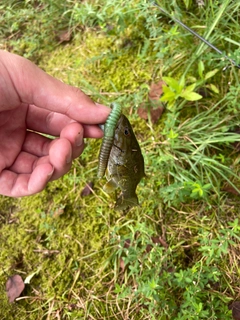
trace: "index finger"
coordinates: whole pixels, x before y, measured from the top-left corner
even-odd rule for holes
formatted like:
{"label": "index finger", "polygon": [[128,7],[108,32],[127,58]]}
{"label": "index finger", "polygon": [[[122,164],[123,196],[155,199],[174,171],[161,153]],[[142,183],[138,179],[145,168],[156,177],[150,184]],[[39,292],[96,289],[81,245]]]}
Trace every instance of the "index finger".
{"label": "index finger", "polygon": [[64,114],[75,120],[85,124],[96,124],[105,122],[110,112],[109,108],[100,104],[96,104],[84,93],[79,89],[63,83],[49,75],[28,60],[17,55],[11,54],[1,50],[0,55],[2,62],[7,70],[16,95],[18,96],[21,103],[33,104],[40,108]]}

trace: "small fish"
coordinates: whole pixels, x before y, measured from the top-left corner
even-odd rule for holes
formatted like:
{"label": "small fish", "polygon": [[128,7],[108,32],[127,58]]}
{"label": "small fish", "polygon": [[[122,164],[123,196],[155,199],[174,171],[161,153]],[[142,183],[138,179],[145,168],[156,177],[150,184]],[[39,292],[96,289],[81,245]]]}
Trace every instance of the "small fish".
{"label": "small fish", "polygon": [[121,114],[116,126],[113,144],[110,153],[107,166],[106,175],[108,181],[104,187],[104,191],[108,193],[112,192],[119,187],[121,190],[121,195],[117,199],[115,207],[116,210],[125,210],[138,205],[138,199],[136,193],[136,188],[141,179],[145,176],[144,169],[144,161],[141,150],[133,131],[131,125],[126,116]]}

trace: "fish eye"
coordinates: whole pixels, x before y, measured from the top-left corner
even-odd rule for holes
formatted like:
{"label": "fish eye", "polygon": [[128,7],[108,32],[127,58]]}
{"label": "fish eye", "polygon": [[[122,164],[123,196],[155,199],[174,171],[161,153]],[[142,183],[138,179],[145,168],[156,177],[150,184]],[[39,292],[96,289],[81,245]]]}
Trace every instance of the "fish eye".
{"label": "fish eye", "polygon": [[124,135],[126,136],[130,135],[130,134],[129,130],[126,126],[124,130]]}

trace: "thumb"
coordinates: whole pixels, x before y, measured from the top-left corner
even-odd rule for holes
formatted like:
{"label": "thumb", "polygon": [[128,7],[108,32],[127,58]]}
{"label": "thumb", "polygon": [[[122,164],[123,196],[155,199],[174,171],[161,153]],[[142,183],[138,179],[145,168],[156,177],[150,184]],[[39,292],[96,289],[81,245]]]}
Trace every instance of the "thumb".
{"label": "thumb", "polygon": [[[35,106],[66,115],[70,118],[85,124],[93,124],[104,123],[110,111],[108,107],[98,104],[97,105],[85,94],[79,89],[63,83],[49,75],[28,60],[20,56],[3,51],[0,51],[0,61],[6,71],[6,73],[10,78],[10,82],[14,88],[15,92],[15,95],[10,95],[18,98],[18,100],[14,99],[15,107],[20,103],[34,104]],[[8,88],[6,92],[10,94],[10,89]],[[0,91],[4,90],[0,87]]]}

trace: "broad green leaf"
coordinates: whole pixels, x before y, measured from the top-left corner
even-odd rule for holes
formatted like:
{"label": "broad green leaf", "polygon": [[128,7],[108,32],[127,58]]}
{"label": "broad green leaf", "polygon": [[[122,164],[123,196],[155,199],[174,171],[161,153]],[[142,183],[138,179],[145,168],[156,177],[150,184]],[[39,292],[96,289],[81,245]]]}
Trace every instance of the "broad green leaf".
{"label": "broad green leaf", "polygon": [[212,188],[212,186],[209,182],[209,184],[206,184],[203,186],[204,190],[208,190]]}
{"label": "broad green leaf", "polygon": [[185,85],[185,78],[186,77],[182,76],[179,82],[179,85],[181,92],[184,87]]}
{"label": "broad green leaf", "polygon": [[175,110],[175,100],[170,100],[172,101],[168,101],[167,104],[167,109],[173,111]]}
{"label": "broad green leaf", "polygon": [[212,91],[217,94],[219,94],[219,90],[214,84],[210,84],[206,86],[208,88]]}
{"label": "broad green leaf", "polygon": [[163,79],[163,80],[167,85],[171,86],[174,84],[172,83],[178,84],[178,83],[174,78],[165,76],[161,78]]}
{"label": "broad green leaf", "polygon": [[163,93],[172,92],[173,92],[169,86],[163,85],[162,87]]}
{"label": "broad green leaf", "polygon": [[195,87],[196,87],[196,83],[194,83],[190,85],[185,88],[184,92],[190,92],[194,91]]}
{"label": "broad green leaf", "polygon": [[175,79],[171,77],[163,77],[163,79],[169,87],[173,88],[176,92],[179,92],[180,88],[179,82]]}
{"label": "broad green leaf", "polygon": [[189,101],[196,101],[202,99],[202,96],[197,93],[193,92],[183,92],[180,96]]}
{"label": "broad green leaf", "polygon": [[204,78],[206,80],[214,76],[219,70],[217,69],[215,69],[207,73],[206,74]]}
{"label": "broad green leaf", "polygon": [[175,93],[167,87],[164,88],[163,86],[163,95],[160,99],[160,101],[170,101],[175,100],[176,96],[176,93]]}

